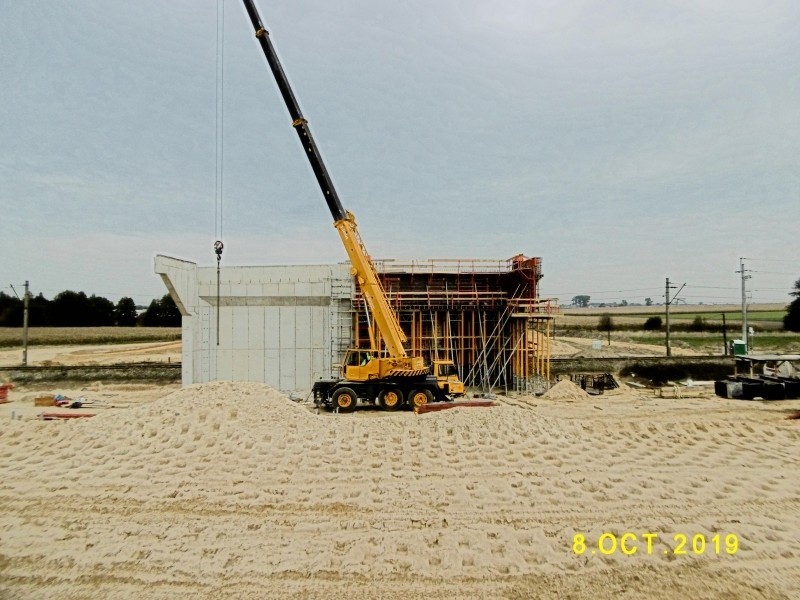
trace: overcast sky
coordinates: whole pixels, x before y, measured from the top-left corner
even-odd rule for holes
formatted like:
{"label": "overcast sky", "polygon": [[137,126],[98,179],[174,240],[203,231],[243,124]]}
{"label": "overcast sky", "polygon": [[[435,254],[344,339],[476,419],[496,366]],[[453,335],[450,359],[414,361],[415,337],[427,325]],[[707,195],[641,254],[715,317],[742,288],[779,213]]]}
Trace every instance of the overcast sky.
{"label": "overcast sky", "polygon": [[[739,257],[750,257],[752,300],[782,302],[800,273],[800,2],[784,1],[356,0],[260,0],[261,13],[346,208],[356,214],[367,248],[374,258],[507,258],[519,253],[543,258],[542,294],[563,299],[586,293],[595,301],[661,301],[665,277],[687,285],[682,295],[688,302],[736,302],[740,298]],[[223,265],[339,262],[347,259],[240,1],[220,0],[0,0],[0,206],[2,210],[1,289],[30,280],[32,291],[50,297],[66,288],[144,303],[167,292],[152,266],[158,252],[210,266],[219,225],[217,161],[221,155]]]}

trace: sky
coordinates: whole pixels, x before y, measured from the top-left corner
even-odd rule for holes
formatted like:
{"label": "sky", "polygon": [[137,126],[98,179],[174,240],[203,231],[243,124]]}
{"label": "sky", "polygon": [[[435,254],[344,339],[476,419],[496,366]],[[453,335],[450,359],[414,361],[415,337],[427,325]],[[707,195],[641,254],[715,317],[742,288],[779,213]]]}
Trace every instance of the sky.
{"label": "sky", "polygon": [[[739,257],[745,257],[750,302],[784,302],[800,272],[800,7],[796,1],[664,0],[659,2],[563,0],[263,0],[256,2],[345,207],[356,215],[365,245],[374,258],[418,259],[441,258],[505,259],[520,253],[543,258],[542,296],[569,302],[574,295],[590,295],[593,302],[662,302],[666,277],[683,288],[680,298],[689,303],[739,303],[741,296]],[[224,240],[223,266],[345,262],[346,255],[240,1],[230,0],[51,0],[0,0],[0,202],[3,246],[0,291],[30,280],[31,292],[50,298],[66,288],[144,304],[167,291],[152,267],[155,254],[166,254],[208,266],[216,264],[212,242]]]}

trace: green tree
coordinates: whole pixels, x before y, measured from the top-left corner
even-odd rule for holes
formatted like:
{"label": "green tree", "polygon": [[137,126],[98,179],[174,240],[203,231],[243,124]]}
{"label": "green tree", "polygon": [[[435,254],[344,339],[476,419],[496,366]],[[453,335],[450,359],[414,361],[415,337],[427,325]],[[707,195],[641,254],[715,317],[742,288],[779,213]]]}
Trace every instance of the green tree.
{"label": "green tree", "polygon": [[590,299],[590,296],[586,295],[578,295],[572,298],[572,304],[578,307],[588,307]]}
{"label": "green tree", "polygon": [[611,345],[611,332],[614,328],[613,320],[609,314],[603,314],[600,318],[598,322],[598,331],[605,331],[607,334],[608,344]]}
{"label": "green tree", "polygon": [[800,278],[794,284],[794,290],[788,294],[796,298],[787,306],[787,313],[783,319],[784,330],[796,332],[800,332]]}
{"label": "green tree", "polygon": [[137,313],[135,303],[131,297],[122,297],[115,306],[114,311],[114,317],[116,325],[122,327],[131,327],[136,325]]}
{"label": "green tree", "polygon": [[11,295],[0,291],[0,326],[11,327],[18,327],[22,325],[22,318],[23,308],[22,301]]}
{"label": "green tree", "polygon": [[162,314],[160,302],[154,298],[145,311],[140,315],[139,320],[142,326],[152,327],[161,326]]}
{"label": "green tree", "polygon": [[169,293],[162,297],[161,302],[164,322],[163,326],[170,327],[180,327],[182,323],[182,317],[180,311]]}
{"label": "green tree", "polygon": [[84,292],[76,292],[69,290],[65,290],[56,295],[52,302],[52,311],[51,316],[53,325],[61,327],[77,327],[89,325],[88,318],[89,309],[88,302],[88,298]]}
{"label": "green tree", "polygon": [[114,312],[115,308],[114,304],[106,298],[99,296],[93,295],[87,299],[87,306],[86,325],[91,326],[110,326],[114,324],[115,320]]}
{"label": "green tree", "polygon": [[161,299],[152,301],[141,317],[141,324],[145,326],[166,327],[176,327],[181,325],[181,315],[179,310],[169,294],[165,294]]}
{"label": "green tree", "polygon": [[647,298],[645,298],[645,305],[647,306],[651,306],[653,303],[652,299],[649,297]]}

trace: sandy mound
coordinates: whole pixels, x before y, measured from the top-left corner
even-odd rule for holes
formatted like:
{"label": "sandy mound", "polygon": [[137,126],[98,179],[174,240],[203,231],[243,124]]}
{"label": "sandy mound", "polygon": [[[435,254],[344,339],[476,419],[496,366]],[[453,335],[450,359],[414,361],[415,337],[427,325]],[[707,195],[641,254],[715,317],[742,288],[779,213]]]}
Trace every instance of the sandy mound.
{"label": "sandy mound", "polygon": [[544,398],[556,400],[586,400],[591,399],[591,396],[585,391],[569,380],[564,379],[558,382],[543,395]]}
{"label": "sandy mound", "polygon": [[[0,549],[0,597],[268,597],[437,598],[460,597],[617,597],[620,589],[640,590],[642,597],[664,598],[659,589],[699,598],[748,597],[776,598],[771,589],[795,590],[800,577],[796,479],[797,421],[767,421],[756,413],[698,420],[677,400],[652,399],[646,416],[621,401],[612,403],[613,415],[591,409],[588,403],[544,403],[536,409],[500,404],[491,408],[465,408],[422,415],[362,411],[349,415],[318,415],[261,383],[217,383],[188,387],[154,402],[76,422],[0,421]],[[593,539],[608,531],[660,532],[653,555],[574,555],[571,537],[578,531]],[[742,537],[742,552],[736,556],[673,556],[673,534],[733,533]]]}

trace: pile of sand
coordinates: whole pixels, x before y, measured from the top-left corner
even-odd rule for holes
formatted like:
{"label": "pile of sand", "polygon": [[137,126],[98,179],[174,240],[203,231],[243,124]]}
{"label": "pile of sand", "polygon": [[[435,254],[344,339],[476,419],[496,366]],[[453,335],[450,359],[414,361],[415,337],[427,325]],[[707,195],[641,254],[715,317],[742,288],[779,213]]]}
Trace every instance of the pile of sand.
{"label": "pile of sand", "polygon": [[[614,416],[580,417],[587,404],[549,404],[551,412],[500,404],[490,408],[463,408],[421,415],[362,411],[347,415],[319,415],[260,383],[216,383],[188,387],[154,402],[76,422],[0,421],[0,534],[3,570],[0,591],[11,597],[349,597],[575,597],[612,598],[623,589],[678,590],[697,598],[770,596],[771,589],[796,589],[800,577],[795,453],[788,451],[800,441],[794,421],[768,422],[753,415],[694,420],[672,400],[645,418],[618,400]],[[652,555],[574,555],[571,537],[579,531],[596,540],[605,531],[657,531],[662,535]],[[707,535],[732,532],[742,537],[742,552],[735,556],[674,557],[671,552],[675,532]],[[559,395],[569,381],[553,387]]]}
{"label": "pile of sand", "polygon": [[589,394],[571,381],[566,379],[558,382],[541,397],[556,400],[571,400],[575,401],[580,400],[587,400],[591,398]]}

